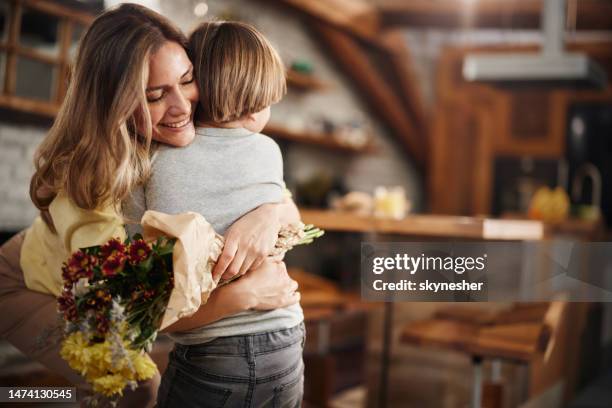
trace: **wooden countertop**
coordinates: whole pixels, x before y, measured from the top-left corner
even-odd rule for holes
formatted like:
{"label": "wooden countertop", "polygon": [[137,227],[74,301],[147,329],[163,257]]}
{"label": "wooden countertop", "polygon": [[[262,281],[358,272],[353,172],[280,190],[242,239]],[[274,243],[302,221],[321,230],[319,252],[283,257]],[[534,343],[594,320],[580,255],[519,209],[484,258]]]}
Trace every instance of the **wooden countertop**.
{"label": "wooden countertop", "polygon": [[[605,233],[606,228],[604,220],[601,218],[594,220],[587,220],[575,218],[569,218],[557,223],[545,223],[545,231],[546,235],[559,235],[572,236],[584,240],[596,241],[605,240]],[[518,213],[506,213],[501,215],[503,219],[520,220],[526,220],[526,215]]]}
{"label": "wooden countertop", "polygon": [[404,235],[417,237],[460,238],[482,240],[539,240],[544,238],[545,232],[544,224],[540,221],[496,219],[488,218],[436,215],[409,215],[401,220],[382,219],[369,216],[358,216],[351,213],[327,210],[299,209],[304,223],[311,224],[328,231],[337,231],[371,233]]}

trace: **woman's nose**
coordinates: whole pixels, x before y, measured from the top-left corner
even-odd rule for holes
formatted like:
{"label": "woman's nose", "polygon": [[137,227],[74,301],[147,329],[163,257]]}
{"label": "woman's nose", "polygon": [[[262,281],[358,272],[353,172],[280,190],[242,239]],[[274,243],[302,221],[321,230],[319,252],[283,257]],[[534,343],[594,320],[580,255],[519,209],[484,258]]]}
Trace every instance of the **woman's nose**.
{"label": "woman's nose", "polygon": [[173,115],[179,115],[191,113],[191,103],[189,99],[184,94],[179,88],[172,93],[172,97],[170,100],[171,106],[170,104],[169,113]]}

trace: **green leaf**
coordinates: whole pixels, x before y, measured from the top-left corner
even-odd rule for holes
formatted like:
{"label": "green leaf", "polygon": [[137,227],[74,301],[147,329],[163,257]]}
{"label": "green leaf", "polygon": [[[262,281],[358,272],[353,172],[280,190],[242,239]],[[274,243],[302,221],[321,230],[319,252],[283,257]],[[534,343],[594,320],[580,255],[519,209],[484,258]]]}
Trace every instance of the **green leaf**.
{"label": "green leaf", "polygon": [[162,256],[173,253],[172,252],[174,247],[175,241],[176,240],[172,239],[161,243],[157,251],[158,255]]}
{"label": "green leaf", "polygon": [[152,269],[154,260],[154,256],[152,253],[148,258],[136,265],[136,268],[140,273],[141,271],[148,272]]}

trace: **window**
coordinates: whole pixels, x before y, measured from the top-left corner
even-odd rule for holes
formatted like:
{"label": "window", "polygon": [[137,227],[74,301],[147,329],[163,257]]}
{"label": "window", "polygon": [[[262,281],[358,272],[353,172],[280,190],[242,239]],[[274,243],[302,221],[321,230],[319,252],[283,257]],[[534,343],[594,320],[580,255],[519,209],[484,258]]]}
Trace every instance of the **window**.
{"label": "window", "polygon": [[93,17],[88,13],[72,9],[49,0],[10,0],[0,2],[0,107],[16,109],[52,117],[57,111],[65,94],[69,66],[75,55],[79,40]]}

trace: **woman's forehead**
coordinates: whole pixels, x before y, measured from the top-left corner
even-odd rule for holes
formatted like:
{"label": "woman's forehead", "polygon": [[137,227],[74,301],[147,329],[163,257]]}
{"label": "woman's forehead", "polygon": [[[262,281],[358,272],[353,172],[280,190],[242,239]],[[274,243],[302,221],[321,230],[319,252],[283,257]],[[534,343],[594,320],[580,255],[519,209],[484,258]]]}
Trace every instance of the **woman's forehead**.
{"label": "woman's forehead", "polygon": [[148,88],[170,85],[179,80],[191,69],[192,65],[183,47],[179,44],[175,42],[167,42],[161,47],[151,56],[149,64],[149,77],[147,87]]}

